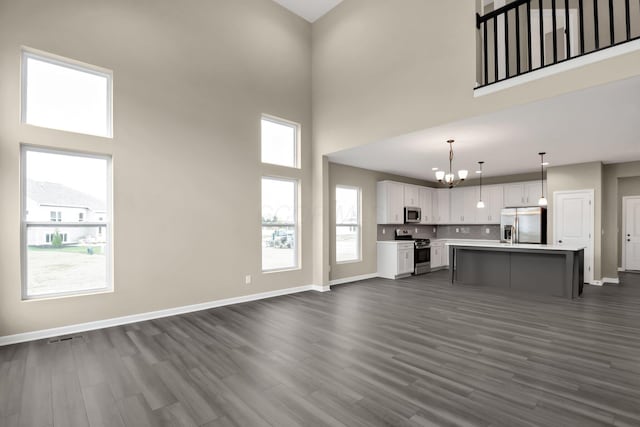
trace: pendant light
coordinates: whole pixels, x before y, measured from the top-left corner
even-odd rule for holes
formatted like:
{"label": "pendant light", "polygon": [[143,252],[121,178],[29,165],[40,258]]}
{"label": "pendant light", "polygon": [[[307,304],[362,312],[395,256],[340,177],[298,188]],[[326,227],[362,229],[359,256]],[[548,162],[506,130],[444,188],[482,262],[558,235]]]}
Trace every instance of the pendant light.
{"label": "pendant light", "polygon": [[481,209],[485,208],[485,204],[482,199],[482,179],[483,167],[484,161],[479,161],[478,163],[480,167],[479,171],[480,177],[480,184],[479,188],[480,192],[479,197],[480,195],[479,200],[477,203],[477,208]]}
{"label": "pendant light", "polygon": [[449,172],[445,174],[445,171],[440,170],[436,171],[435,175],[437,180],[441,183],[446,183],[450,189],[458,185],[466,179],[468,175],[468,170],[459,170],[458,173],[459,180],[455,182],[455,175],[453,172],[452,164],[454,156],[453,151],[452,145],[454,141],[453,139],[446,141],[449,145]]}
{"label": "pendant light", "polygon": [[541,157],[541,196],[538,202],[539,207],[540,206],[547,206],[548,202],[544,195],[544,165],[545,167],[544,157],[546,154],[546,152],[540,152],[539,154]]}

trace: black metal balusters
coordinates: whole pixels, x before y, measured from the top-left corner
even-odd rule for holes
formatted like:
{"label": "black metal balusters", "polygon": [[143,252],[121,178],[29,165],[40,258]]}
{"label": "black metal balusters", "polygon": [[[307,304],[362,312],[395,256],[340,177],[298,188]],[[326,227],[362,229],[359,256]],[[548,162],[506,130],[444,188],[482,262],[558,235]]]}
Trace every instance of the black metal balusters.
{"label": "black metal balusters", "polygon": [[[586,21],[584,0],[573,2],[569,0],[515,0],[482,16],[476,14],[476,25],[483,39],[480,45],[483,51],[480,57],[483,62],[480,87],[498,82],[629,41],[640,39],[640,35],[632,33],[632,24],[640,22],[640,13],[630,7],[629,0],[593,0],[593,23]],[[600,29],[603,24],[609,31],[609,42],[601,44]],[[608,6],[608,21],[603,15],[600,22],[600,6],[604,1]],[[524,37],[526,37],[526,67],[523,67],[523,59]],[[521,21],[523,4],[526,8],[526,26]],[[593,48],[589,40],[588,48],[586,37],[593,30]],[[615,31],[616,27],[625,29],[624,36],[619,32],[617,41]],[[510,16],[515,17],[515,24],[510,30]],[[560,31],[564,31],[564,37],[557,37]],[[493,59],[489,54],[489,49],[493,49]],[[515,71],[511,63],[515,56]],[[493,37],[492,47],[489,43],[489,37]],[[493,76],[489,76],[491,68],[493,66]],[[533,25],[537,17],[538,26]],[[515,32],[515,43],[512,41]],[[591,7],[588,1],[587,8]]]}

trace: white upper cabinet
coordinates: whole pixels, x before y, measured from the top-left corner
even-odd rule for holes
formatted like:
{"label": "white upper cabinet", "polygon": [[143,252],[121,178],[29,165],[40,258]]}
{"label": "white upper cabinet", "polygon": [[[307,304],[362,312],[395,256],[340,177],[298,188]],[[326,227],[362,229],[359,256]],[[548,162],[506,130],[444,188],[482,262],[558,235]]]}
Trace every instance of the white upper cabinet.
{"label": "white upper cabinet", "polygon": [[513,184],[508,184],[504,185],[504,203],[505,207],[517,207],[525,205],[524,188],[523,183],[515,183]]}
{"label": "white upper cabinet", "polygon": [[[542,187],[540,181],[536,181],[530,182],[525,183],[524,188],[524,195],[526,202],[526,206],[537,206],[539,200],[541,196]],[[546,185],[545,186],[545,196],[546,194]],[[546,184],[545,180],[544,184]]]}
{"label": "white upper cabinet", "polygon": [[472,187],[461,187],[450,190],[451,194],[451,205],[450,222],[454,224],[471,224],[476,223],[476,206],[479,199],[479,188],[474,186]]}
{"label": "white upper cabinet", "polygon": [[420,187],[414,185],[404,184],[404,207],[420,207]]}
{"label": "white upper cabinet", "polygon": [[525,182],[509,184],[504,184],[504,207],[510,207],[535,206],[540,198],[541,189],[541,185],[539,181],[534,181],[530,182]]}
{"label": "white upper cabinet", "polygon": [[[420,207],[422,213],[420,224],[426,225],[437,224],[499,224],[502,208],[511,207],[536,206],[541,194],[541,186],[540,181],[535,181],[482,186],[482,198],[485,204],[485,208],[477,208],[477,203],[480,199],[479,186],[469,186],[453,188],[432,188],[390,181],[379,181],[377,185],[377,224],[404,224],[404,207]],[[548,197],[545,181],[544,195]]]}
{"label": "white upper cabinet", "polygon": [[433,199],[433,216],[435,224],[450,224],[450,189],[436,189]]}
{"label": "white upper cabinet", "polygon": [[501,210],[504,206],[503,201],[503,185],[492,185],[490,186],[483,186],[482,191],[482,198],[485,204],[485,208],[477,208],[476,219],[478,224],[499,224],[501,219]]}
{"label": "white upper cabinet", "polygon": [[419,196],[421,212],[422,216],[420,224],[435,224],[435,221],[433,213],[433,204],[434,192],[431,188],[425,187],[419,187]]}
{"label": "white upper cabinet", "polygon": [[377,183],[377,224],[404,224],[404,186],[403,184],[391,181],[381,181]]}
{"label": "white upper cabinet", "polygon": [[455,188],[450,190],[450,201],[451,211],[450,222],[457,224],[463,222],[464,212],[464,188]]}

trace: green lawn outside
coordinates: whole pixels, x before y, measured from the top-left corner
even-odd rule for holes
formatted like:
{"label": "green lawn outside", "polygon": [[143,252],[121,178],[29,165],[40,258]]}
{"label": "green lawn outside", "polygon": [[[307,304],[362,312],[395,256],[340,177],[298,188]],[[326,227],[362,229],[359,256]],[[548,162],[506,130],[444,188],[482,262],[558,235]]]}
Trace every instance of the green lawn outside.
{"label": "green lawn outside", "polygon": [[55,252],[74,253],[79,253],[88,254],[88,249],[91,248],[94,254],[102,254],[102,246],[98,245],[92,246],[63,246],[59,248],[55,248],[50,246],[29,246],[28,249],[30,251]]}

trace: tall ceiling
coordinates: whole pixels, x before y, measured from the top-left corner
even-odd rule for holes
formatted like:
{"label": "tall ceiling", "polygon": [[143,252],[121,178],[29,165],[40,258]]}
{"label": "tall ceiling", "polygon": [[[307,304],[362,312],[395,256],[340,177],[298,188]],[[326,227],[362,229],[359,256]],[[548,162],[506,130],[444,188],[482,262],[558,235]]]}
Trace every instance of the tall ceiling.
{"label": "tall ceiling", "polygon": [[314,22],[339,4],[343,0],[273,0],[277,3],[310,22]]}
{"label": "tall ceiling", "polygon": [[563,95],[553,98],[404,135],[333,153],[328,158],[333,162],[421,179],[434,180],[433,168],[448,169],[448,139],[455,139],[453,170],[468,169],[472,178],[478,161],[484,161],[484,176],[499,176],[539,171],[539,152],[546,151],[551,166],[555,166],[595,161],[613,163],[640,160],[640,77],[632,78]]}

